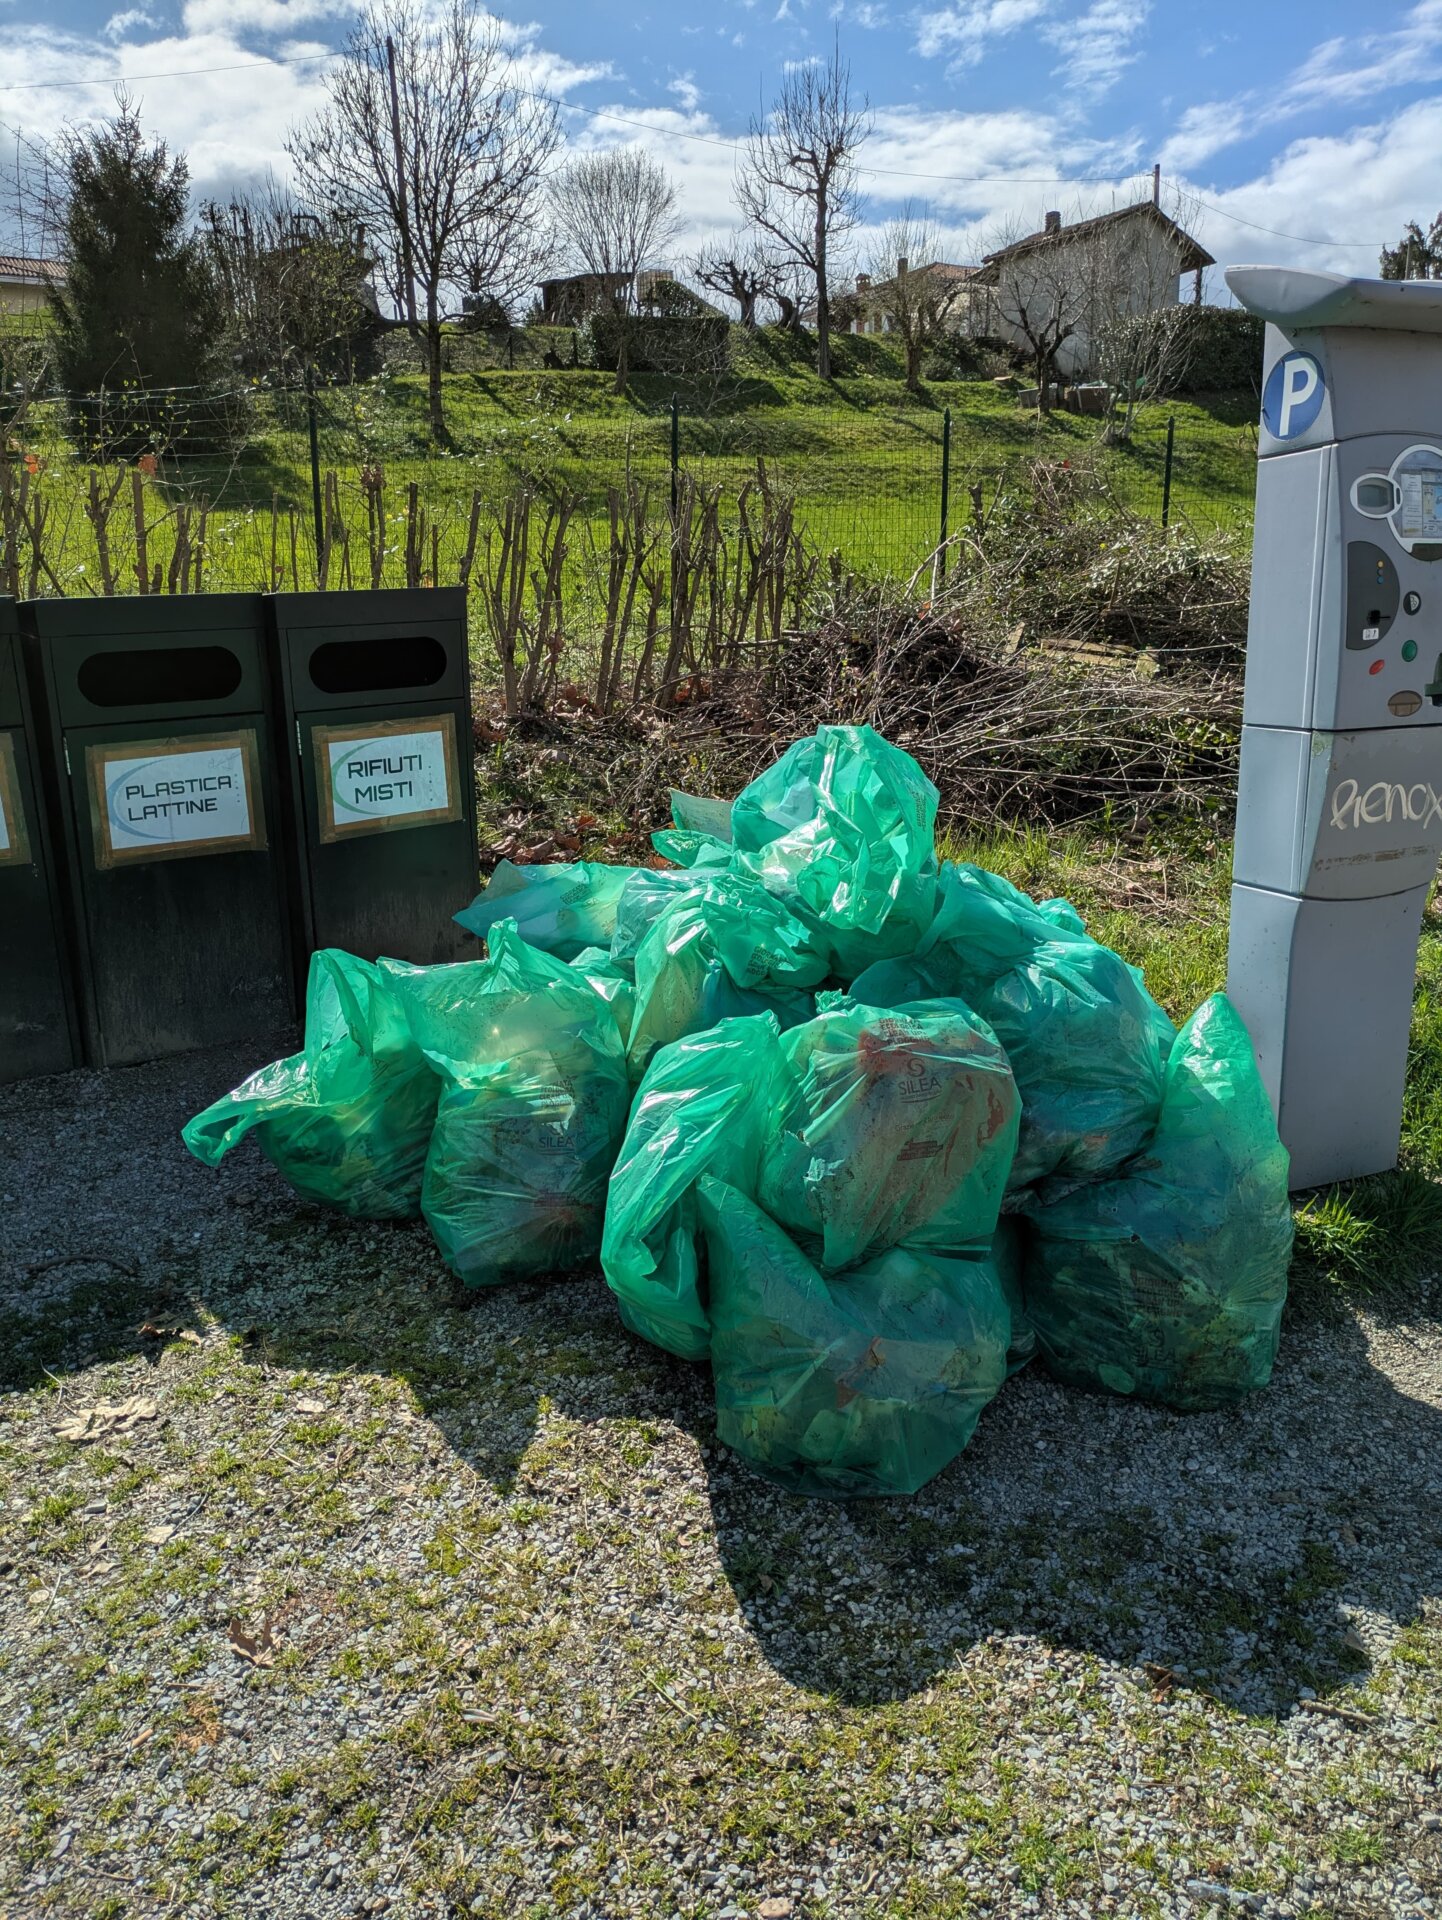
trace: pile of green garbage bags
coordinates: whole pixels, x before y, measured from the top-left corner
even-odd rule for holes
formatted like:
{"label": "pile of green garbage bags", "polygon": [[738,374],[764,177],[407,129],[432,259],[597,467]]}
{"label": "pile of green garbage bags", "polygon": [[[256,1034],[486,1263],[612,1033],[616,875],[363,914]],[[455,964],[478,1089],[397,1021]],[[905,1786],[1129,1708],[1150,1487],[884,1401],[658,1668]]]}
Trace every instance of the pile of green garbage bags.
{"label": "pile of green garbage bags", "polygon": [[430,968],[323,951],[312,958],[303,1051],[262,1070],[187,1124],[186,1145],[213,1165],[248,1133],[300,1194],[360,1219],[424,1218],[449,1268],[473,1288],[571,1271],[598,1257],[626,1327],[667,1352],[711,1366],[720,1438],[761,1472],[795,1492],[840,1497],[916,1491],[960,1454],[1004,1381],[1035,1358],[1064,1383],[1191,1410],[1221,1407],[1268,1381],[1276,1352],[1291,1248],[1288,1166],[1243,1026],[1224,995],[1212,995],[1178,1033],[1135,969],[1092,938],[1068,902],[1033,900],[996,874],[936,857],[937,791],[912,758],[867,728],[828,726],[797,744],[731,802],[673,794],[673,826],[653,837],[662,866],[503,865],[457,921],[486,942],[486,959]]}

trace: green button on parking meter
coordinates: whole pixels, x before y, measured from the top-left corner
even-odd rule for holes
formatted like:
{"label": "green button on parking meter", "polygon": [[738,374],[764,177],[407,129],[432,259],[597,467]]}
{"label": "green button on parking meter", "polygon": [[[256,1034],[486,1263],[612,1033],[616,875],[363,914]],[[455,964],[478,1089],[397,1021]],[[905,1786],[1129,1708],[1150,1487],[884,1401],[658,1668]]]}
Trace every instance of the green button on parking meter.
{"label": "green button on parking meter", "polygon": [[477,872],[466,596],[460,587],[277,594],[268,603],[287,763],[287,830],[297,853],[296,951],[301,966],[317,948],[339,947],[367,959],[387,956],[427,964],[471,957],[472,944],[451,918],[475,891]]}
{"label": "green button on parking meter", "polygon": [[32,682],[42,695],[46,765],[58,809],[78,965],[77,995],[85,1055],[92,1066],[115,1066],[242,1039],[273,1042],[295,1011],[273,741],[273,711],[260,595],[216,595],[32,601],[19,608]]}
{"label": "green button on parking meter", "polygon": [[76,1064],[79,1058],[70,957],[29,694],[23,672],[14,602],[0,600],[0,1082],[62,1071]]}

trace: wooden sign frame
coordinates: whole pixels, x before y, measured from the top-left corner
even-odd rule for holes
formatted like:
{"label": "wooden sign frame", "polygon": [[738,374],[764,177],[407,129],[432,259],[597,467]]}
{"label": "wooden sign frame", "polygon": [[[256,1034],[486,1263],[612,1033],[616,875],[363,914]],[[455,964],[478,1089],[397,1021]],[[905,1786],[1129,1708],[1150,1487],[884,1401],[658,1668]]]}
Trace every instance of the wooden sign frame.
{"label": "wooden sign frame", "polygon": [[[382,832],[395,832],[461,821],[466,817],[460,785],[460,759],[457,742],[457,719],[454,713],[434,713],[419,716],[336,725],[314,724],[312,730],[319,840],[324,846]],[[338,821],[335,814],[333,780],[329,754],[331,745],[359,739],[382,739],[417,733],[439,733],[442,738],[448,801],[443,807],[372,819]]]}
{"label": "wooden sign frame", "polygon": [[[259,743],[253,727],[225,733],[169,736],[86,745],[86,776],[95,867],[102,871],[171,859],[201,857],[236,851],[265,851],[268,845],[260,773]],[[109,811],[105,799],[105,770],[116,762],[149,754],[161,759],[169,754],[238,749],[242,755],[250,830],[245,834],[135,848],[115,848],[111,836]]]}

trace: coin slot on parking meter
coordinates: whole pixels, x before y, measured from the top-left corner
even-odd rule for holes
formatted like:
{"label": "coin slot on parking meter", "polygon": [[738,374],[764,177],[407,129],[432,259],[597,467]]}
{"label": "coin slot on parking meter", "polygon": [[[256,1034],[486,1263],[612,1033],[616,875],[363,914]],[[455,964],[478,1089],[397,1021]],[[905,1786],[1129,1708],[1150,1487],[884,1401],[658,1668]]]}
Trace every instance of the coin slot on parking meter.
{"label": "coin slot on parking meter", "polygon": [[286,721],[288,830],[297,849],[296,947],[300,963],[315,949],[336,946],[369,959],[386,956],[433,964],[463,957],[470,945],[450,917],[475,891],[476,858],[466,597],[462,588],[274,595],[270,603],[271,628]]}
{"label": "coin slot on parking meter", "polygon": [[170,598],[34,601],[20,608],[35,680],[43,690],[47,756],[63,828],[79,963],[78,998],[86,1058],[94,1065],[112,1066],[239,1040],[271,1038],[294,1017],[295,1005],[270,687],[261,600],[258,595],[199,595]]}
{"label": "coin slot on parking meter", "polygon": [[67,928],[42,782],[33,711],[24,676],[14,602],[0,601],[0,1083],[65,1070],[78,1063],[79,1049]]}

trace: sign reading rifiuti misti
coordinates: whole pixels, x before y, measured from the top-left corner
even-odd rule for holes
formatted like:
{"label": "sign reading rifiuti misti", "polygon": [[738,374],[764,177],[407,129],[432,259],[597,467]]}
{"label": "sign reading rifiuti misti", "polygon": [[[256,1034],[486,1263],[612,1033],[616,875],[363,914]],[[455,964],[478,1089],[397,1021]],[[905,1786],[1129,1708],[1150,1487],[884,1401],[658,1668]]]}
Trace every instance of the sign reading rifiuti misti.
{"label": "sign reading rifiuti misti", "polygon": [[86,748],[98,867],[104,868],[150,860],[267,846],[259,792],[257,740],[253,729],[211,736],[95,745]]}
{"label": "sign reading rifiuti misti", "polygon": [[355,725],[317,727],[314,731],[321,842],[330,843],[360,834],[425,826],[462,819],[455,720],[450,714]]}

